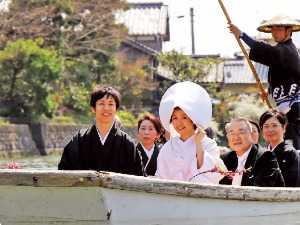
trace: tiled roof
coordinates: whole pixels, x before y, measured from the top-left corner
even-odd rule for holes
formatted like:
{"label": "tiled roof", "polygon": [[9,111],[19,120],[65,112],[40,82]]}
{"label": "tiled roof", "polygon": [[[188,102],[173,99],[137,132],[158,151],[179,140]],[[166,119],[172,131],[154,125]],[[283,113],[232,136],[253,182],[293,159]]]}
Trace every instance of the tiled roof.
{"label": "tiled roof", "polygon": [[[235,59],[224,59],[224,62],[218,64],[214,66],[212,66],[207,75],[207,76],[202,79],[202,82],[207,83],[213,83],[238,84],[255,84],[256,81],[247,63],[243,58],[239,59],[233,58]],[[264,65],[258,63],[254,63],[255,68],[262,83],[267,83],[268,67]],[[169,79],[172,77],[172,72],[166,68],[159,66],[158,70],[161,75]]]}
{"label": "tiled roof", "polygon": [[222,63],[216,65],[211,67],[208,72],[208,73],[202,80],[202,82],[207,83],[215,83],[213,82],[222,83],[223,81],[223,76],[224,64]]}
{"label": "tiled roof", "polygon": [[0,0],[0,12],[3,11],[8,11],[10,2],[10,0]]}
{"label": "tiled roof", "polygon": [[141,51],[146,53],[147,54],[154,56],[158,54],[158,51],[155,50],[145,45],[140,42],[134,40],[130,38],[127,38],[122,42],[133,47]]}
{"label": "tiled roof", "polygon": [[[224,83],[229,84],[251,84],[256,82],[251,70],[246,61],[247,60],[241,59],[234,59],[232,60],[225,60],[224,65],[223,76],[224,74]],[[268,69],[270,69],[266,66],[258,63],[254,63],[254,68],[255,66],[258,75],[261,80],[262,83],[267,83],[267,79]]]}
{"label": "tiled roof", "polygon": [[129,3],[129,10],[117,14],[116,17],[117,22],[125,24],[129,31],[129,35],[160,35],[167,39],[169,38],[168,21],[168,7],[161,2],[154,2],[146,1],[148,2],[134,3]]}

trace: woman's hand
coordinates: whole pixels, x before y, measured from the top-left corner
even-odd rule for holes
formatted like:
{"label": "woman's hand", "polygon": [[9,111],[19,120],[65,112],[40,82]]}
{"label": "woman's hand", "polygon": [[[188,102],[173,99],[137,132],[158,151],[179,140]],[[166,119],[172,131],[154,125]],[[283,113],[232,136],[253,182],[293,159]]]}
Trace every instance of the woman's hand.
{"label": "woman's hand", "polygon": [[205,130],[202,128],[200,128],[198,127],[195,132],[195,139],[196,145],[201,144],[201,142],[206,134]]}
{"label": "woman's hand", "polygon": [[202,143],[202,141],[206,134],[205,130],[199,127],[196,130],[195,135],[196,151],[197,165],[197,169],[200,169],[203,163],[204,154],[204,150],[201,141]]}

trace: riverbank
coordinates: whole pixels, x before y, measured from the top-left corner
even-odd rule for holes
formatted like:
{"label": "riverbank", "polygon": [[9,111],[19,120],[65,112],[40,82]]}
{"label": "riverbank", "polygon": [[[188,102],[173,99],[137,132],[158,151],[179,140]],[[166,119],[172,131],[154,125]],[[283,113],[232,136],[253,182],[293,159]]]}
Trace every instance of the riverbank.
{"label": "riverbank", "polygon": [[36,169],[38,170],[43,169],[56,170],[57,168],[58,163],[61,157],[61,154],[57,153],[53,154],[52,154],[45,156],[37,156],[39,155],[31,156],[15,156],[11,158],[1,158],[0,161],[0,168],[6,168],[9,163],[15,163],[22,169]]}
{"label": "riverbank", "polygon": [[0,126],[0,158],[9,158],[26,156],[43,155],[48,155],[57,152],[61,152],[64,147],[73,135],[80,129],[88,127],[87,125],[72,125],[54,124],[39,123],[35,124],[12,124],[4,125]]}
{"label": "riverbank", "polygon": [[[63,149],[67,143],[71,140],[72,136],[80,130],[89,127],[89,125],[56,124],[44,123],[39,123],[35,124],[12,124],[4,125],[0,126],[0,159],[11,158],[16,158],[31,156],[42,156],[54,154],[61,154]],[[126,132],[128,132],[134,139],[135,135],[134,129],[129,129],[125,128]]]}

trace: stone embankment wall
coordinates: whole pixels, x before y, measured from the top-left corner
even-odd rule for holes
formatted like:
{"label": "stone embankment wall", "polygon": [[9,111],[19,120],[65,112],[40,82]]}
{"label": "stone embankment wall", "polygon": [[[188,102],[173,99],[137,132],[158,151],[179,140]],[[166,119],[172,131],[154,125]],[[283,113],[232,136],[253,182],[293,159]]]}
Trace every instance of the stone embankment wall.
{"label": "stone embankment wall", "polygon": [[39,154],[39,153],[34,142],[28,125],[2,125],[4,126],[0,126],[0,157],[9,157],[18,154],[18,155],[23,154]]}
{"label": "stone embankment wall", "polygon": [[[88,127],[88,125],[72,125],[50,124],[34,124],[30,125],[20,124],[14,125],[8,125],[0,126],[0,157],[10,157],[16,155],[36,155],[47,155],[54,152],[61,152],[66,144],[70,141],[73,135],[77,133],[79,129],[83,129]],[[133,129],[123,129],[127,132],[134,138],[136,131]]]}
{"label": "stone embankment wall", "polygon": [[89,126],[79,125],[70,125],[48,124],[32,124],[34,125],[30,125],[31,130],[33,139],[36,144],[36,146],[39,151],[41,155],[47,155],[50,153],[56,152],[58,151],[62,151],[65,145],[69,142],[73,135],[79,131],[81,129],[87,128]]}
{"label": "stone embankment wall", "polygon": [[64,147],[68,142],[71,138],[79,129],[87,127],[88,126],[69,125],[47,124],[35,124],[31,125],[19,124],[14,125],[8,125],[0,126],[0,157],[8,157],[16,155],[27,155],[31,154],[46,155],[53,152],[58,151],[62,151]]}

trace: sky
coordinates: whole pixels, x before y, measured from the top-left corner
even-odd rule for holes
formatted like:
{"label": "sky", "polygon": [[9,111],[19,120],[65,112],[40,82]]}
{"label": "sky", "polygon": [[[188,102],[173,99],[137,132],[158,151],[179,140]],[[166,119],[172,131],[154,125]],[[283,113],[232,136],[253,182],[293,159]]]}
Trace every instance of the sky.
{"label": "sky", "polygon": [[[232,34],[229,33],[226,19],[219,5],[218,0],[162,0],[165,4],[169,6],[170,28],[170,33],[171,41],[164,44],[164,51],[169,51],[174,49],[185,54],[191,54],[191,42],[190,19],[190,8],[193,7],[195,16],[194,19],[195,23],[194,27],[195,33],[195,54],[219,54],[222,56],[232,56],[235,52],[239,51],[239,47]],[[286,14],[295,18],[300,19],[300,0],[222,0],[233,23],[237,25],[240,29],[252,36],[256,36],[260,33],[256,29],[262,20],[268,19],[277,14]],[[293,35],[297,46],[300,47],[300,35]]]}

